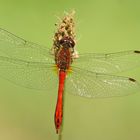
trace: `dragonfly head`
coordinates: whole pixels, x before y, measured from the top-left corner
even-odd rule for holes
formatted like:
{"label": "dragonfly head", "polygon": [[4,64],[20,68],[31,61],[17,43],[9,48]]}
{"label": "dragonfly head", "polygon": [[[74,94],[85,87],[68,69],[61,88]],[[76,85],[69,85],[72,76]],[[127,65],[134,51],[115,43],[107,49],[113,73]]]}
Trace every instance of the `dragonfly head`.
{"label": "dragonfly head", "polygon": [[65,37],[60,40],[60,45],[61,45],[66,48],[74,48],[75,44],[75,43],[72,38],[68,37]]}

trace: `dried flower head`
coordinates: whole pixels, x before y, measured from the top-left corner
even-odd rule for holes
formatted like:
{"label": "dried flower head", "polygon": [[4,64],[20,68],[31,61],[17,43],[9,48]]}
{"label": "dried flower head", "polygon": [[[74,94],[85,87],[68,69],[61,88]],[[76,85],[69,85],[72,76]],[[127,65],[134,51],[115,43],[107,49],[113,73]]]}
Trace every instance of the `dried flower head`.
{"label": "dried flower head", "polygon": [[66,37],[67,37],[71,38],[75,43],[75,33],[74,29],[75,25],[74,20],[74,16],[75,12],[73,11],[70,13],[66,13],[64,17],[63,17],[58,25],[56,23],[57,27],[57,30],[54,36],[53,43],[53,48],[55,51],[56,47],[58,47],[56,48],[60,47],[60,43],[59,45],[60,40]]}

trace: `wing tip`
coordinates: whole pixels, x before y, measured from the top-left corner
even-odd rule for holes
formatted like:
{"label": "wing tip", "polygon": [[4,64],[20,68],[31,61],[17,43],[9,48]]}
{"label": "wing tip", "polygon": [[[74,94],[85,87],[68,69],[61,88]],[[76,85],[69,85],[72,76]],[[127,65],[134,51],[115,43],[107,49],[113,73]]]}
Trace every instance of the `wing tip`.
{"label": "wing tip", "polygon": [[136,80],[132,78],[127,78],[130,80],[128,81],[135,82],[136,82]]}
{"label": "wing tip", "polygon": [[140,51],[139,50],[135,50],[134,53],[139,53],[140,55]]}

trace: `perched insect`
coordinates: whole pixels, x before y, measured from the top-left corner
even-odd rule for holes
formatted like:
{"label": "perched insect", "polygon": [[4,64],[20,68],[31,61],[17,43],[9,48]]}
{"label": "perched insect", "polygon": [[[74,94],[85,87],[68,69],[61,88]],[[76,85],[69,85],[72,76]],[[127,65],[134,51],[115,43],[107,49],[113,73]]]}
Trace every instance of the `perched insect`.
{"label": "perched insect", "polygon": [[46,93],[58,86],[58,96],[55,113],[54,120],[55,122],[56,132],[59,133],[62,124],[63,112],[63,97],[64,89],[68,93],[72,93],[72,94],[90,98],[101,98],[117,96],[123,96],[127,95],[132,94],[139,90],[140,86],[137,81],[131,78],[112,75],[112,74],[130,69],[135,67],[140,66],[140,51],[133,50],[115,53],[103,54],[88,53],[88,54],[78,54],[75,48],[76,40],[75,42],[74,24],[73,13],[68,14],[62,19],[54,36],[54,42],[51,51],[45,47],[39,45],[25,40],[16,36],[13,34],[3,29],[0,29],[0,76],[9,80],[17,84],[28,88],[37,89],[46,89]]}

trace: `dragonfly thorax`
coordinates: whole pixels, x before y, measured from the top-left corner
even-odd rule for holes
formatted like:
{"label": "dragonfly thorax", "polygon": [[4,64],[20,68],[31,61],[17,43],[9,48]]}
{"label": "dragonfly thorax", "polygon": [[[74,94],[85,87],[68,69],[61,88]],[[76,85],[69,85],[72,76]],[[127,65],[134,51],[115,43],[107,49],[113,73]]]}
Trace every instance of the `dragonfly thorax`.
{"label": "dragonfly thorax", "polygon": [[56,64],[59,69],[64,70],[68,69],[72,61],[72,57],[71,57],[74,51],[75,42],[69,37],[66,37],[62,38],[59,42],[59,47],[57,47],[57,49],[55,53],[55,60]]}
{"label": "dragonfly thorax", "polygon": [[70,65],[72,61],[71,52],[70,48],[66,45],[65,46],[61,46],[57,52],[55,56],[55,61],[58,68],[62,70],[66,70],[69,69]]}

